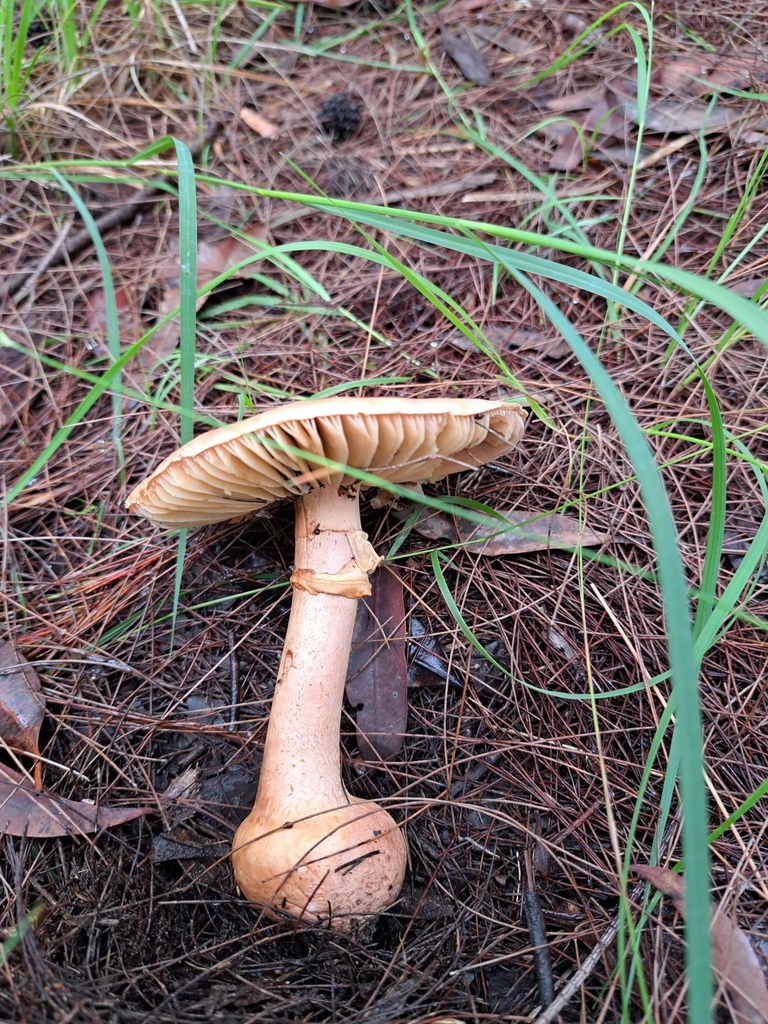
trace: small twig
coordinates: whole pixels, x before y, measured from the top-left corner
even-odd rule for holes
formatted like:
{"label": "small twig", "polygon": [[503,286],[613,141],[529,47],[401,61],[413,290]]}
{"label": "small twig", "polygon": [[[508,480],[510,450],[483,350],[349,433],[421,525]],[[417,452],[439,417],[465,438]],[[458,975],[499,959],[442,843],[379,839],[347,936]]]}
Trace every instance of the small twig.
{"label": "small twig", "polygon": [[[619,920],[617,916],[601,937],[598,942],[580,967],[555,998],[553,1002],[536,1019],[532,1024],[551,1024],[591,974],[604,953],[614,942],[618,932]],[[642,893],[644,889],[642,884],[634,888],[629,897],[630,902],[636,900]]]}
{"label": "small twig", "polygon": [[198,51],[194,38],[191,33],[188,23],[177,0],[170,0],[171,6],[183,31],[190,49],[192,53],[196,55]]}
{"label": "small twig", "polygon": [[43,273],[60,254],[73,225],[73,221],[69,220],[62,227],[51,249],[42,258],[24,286],[13,295],[13,300],[16,305],[29,295]]}
{"label": "small twig", "polygon": [[523,907],[533,949],[534,963],[538,984],[542,1008],[548,1008],[555,1001],[554,981],[544,919],[535,889],[535,880],[531,852],[528,847],[525,851],[526,876],[523,888]]}
{"label": "small twig", "polygon": [[[91,233],[85,228],[68,238],[65,245],[61,245],[58,238],[51,249],[31,268],[19,272],[0,285],[0,302],[4,302],[9,295],[15,303],[25,295],[28,282],[34,283],[43,271],[62,262],[65,255],[72,257],[78,254],[92,242]],[[95,220],[96,226],[100,234],[119,224],[130,220],[143,210],[144,204],[156,196],[160,187],[166,183],[167,178],[157,178],[141,189],[134,201],[114,208]],[[202,140],[189,147],[193,158],[197,158],[204,147],[214,139],[221,129],[222,125],[221,121],[214,121],[207,130]]]}
{"label": "small twig", "polygon": [[231,628],[227,628],[227,634],[230,651],[229,659],[230,663],[231,700],[230,715],[230,719],[228,729],[229,732],[235,732],[237,706],[239,699],[239,668],[234,639],[234,634]]}

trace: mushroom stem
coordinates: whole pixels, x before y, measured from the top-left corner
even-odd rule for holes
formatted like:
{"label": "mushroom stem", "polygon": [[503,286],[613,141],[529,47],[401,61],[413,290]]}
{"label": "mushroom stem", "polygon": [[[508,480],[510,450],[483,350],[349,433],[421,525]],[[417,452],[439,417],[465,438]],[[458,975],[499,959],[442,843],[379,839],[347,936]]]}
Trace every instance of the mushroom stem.
{"label": "mushroom stem", "polygon": [[[295,586],[294,594],[264,748],[258,795],[275,808],[291,803],[308,813],[351,802],[341,782],[340,747],[338,741],[342,705],[358,599],[323,593],[314,594]],[[308,494],[296,503],[295,564],[303,577],[336,575],[350,559],[349,533],[361,531],[358,496],[326,494],[328,488]]]}
{"label": "mushroom stem", "polygon": [[378,560],[360,526],[357,489],[325,486],[306,494],[296,504],[296,546],[293,603],[266,737],[258,792],[253,810],[237,831],[232,854],[236,880],[247,899],[266,906],[272,917],[277,911],[312,922],[327,921],[337,930],[346,930],[367,915],[384,910],[398,895],[405,869],[406,851],[404,838],[390,815],[373,802],[361,801],[349,795],[341,782],[339,736],[341,710],[358,597],[371,592],[368,577]]}
{"label": "mushroom stem", "polygon": [[[285,643],[274,693],[260,775],[259,792],[264,794],[264,803],[277,807],[291,801],[308,813],[328,807],[327,798],[332,800],[332,806],[350,802],[340,780],[340,745],[328,743],[328,736],[338,735],[348,660],[356,611],[357,600],[323,594],[315,595],[295,590]],[[322,788],[318,789],[318,778],[325,780]]]}

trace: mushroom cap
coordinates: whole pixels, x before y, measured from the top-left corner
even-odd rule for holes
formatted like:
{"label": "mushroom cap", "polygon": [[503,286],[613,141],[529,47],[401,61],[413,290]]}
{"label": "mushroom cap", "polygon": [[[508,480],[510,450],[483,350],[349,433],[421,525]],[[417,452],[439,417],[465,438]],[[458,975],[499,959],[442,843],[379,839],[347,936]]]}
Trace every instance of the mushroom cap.
{"label": "mushroom cap", "polygon": [[448,475],[482,465],[506,453],[519,441],[526,420],[520,406],[476,399],[424,399],[335,397],[289,403],[241,421],[200,435],[172,454],[130,494],[126,505],[159,526],[184,528],[232,520],[262,509],[276,500],[297,496],[319,486],[370,486],[354,476],[312,460],[311,455],[374,475],[385,483],[416,484],[438,480]]}

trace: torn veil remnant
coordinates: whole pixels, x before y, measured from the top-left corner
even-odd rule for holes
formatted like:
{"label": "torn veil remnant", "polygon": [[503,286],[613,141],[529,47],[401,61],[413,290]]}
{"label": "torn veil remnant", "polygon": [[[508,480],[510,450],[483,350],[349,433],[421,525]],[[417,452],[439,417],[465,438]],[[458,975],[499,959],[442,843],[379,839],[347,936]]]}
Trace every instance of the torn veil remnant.
{"label": "torn veil remnant", "polygon": [[369,575],[380,561],[361,528],[359,506],[360,481],[345,469],[368,472],[386,483],[412,485],[476,467],[507,453],[521,437],[525,417],[518,406],[472,399],[331,398],[292,403],[199,436],[172,455],[128,497],[128,507],[164,527],[181,528],[232,520],[288,496],[296,500],[296,542],[292,608],[274,694],[255,806],[235,835],[232,858],[236,880],[245,896],[274,916],[326,924],[340,932],[385,909],[398,897],[406,866],[406,842],[395,820],[377,804],[351,796],[342,783],[339,739],[341,708],[358,598],[370,594]]}

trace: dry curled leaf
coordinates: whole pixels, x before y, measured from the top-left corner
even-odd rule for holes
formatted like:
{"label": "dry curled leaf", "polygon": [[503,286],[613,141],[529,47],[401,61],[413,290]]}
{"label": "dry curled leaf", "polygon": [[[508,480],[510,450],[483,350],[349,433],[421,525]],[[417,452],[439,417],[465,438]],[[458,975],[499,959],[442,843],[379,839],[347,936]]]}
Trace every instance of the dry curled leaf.
{"label": "dry curled leaf", "polygon": [[[681,102],[672,100],[660,100],[648,105],[645,116],[645,127],[647,131],[661,134],[672,133],[697,133],[702,130],[706,133],[715,132],[736,123],[744,118],[748,112],[742,108],[711,107],[708,103],[698,100],[690,100]],[[639,116],[636,102],[625,102],[622,107],[630,121],[637,122]]]}
{"label": "dry curled leaf", "polygon": [[578,131],[574,126],[570,127],[560,142],[550,161],[550,170],[575,170],[582,162],[584,155],[584,143],[588,144],[593,135],[621,135],[625,132],[626,119],[616,98],[608,89],[604,89],[600,96],[581,120]]}
{"label": "dry curled leaf", "polygon": [[[568,345],[561,337],[553,337],[545,333],[525,330],[511,327],[499,326],[493,327],[483,327],[483,334],[493,348],[498,352],[514,349],[522,351],[535,351],[548,358],[560,358],[571,353]],[[477,350],[477,346],[460,331],[456,330],[446,336],[444,342],[464,351]]]}
{"label": "dry curled leaf", "polygon": [[[7,746],[17,753],[39,755],[39,734],[45,712],[45,701],[37,673],[10,642],[0,642],[0,735]],[[41,789],[41,778],[40,761],[35,763],[35,780],[37,788]]]}
{"label": "dry curled leaf", "polygon": [[0,833],[31,838],[44,838],[87,834],[106,828],[111,828],[151,812],[154,808],[144,807],[113,808],[65,799],[47,791],[36,791],[32,783],[18,773],[0,764]]}
{"label": "dry curled leaf", "polygon": [[278,127],[267,119],[250,108],[244,106],[239,111],[239,116],[244,123],[253,131],[264,138],[270,138],[276,135],[279,131]]}
{"label": "dry curled leaf", "polygon": [[[491,516],[483,516],[481,523],[452,517],[426,509],[413,526],[421,535],[433,540],[442,539],[454,543],[466,543],[468,553],[491,556],[525,553],[555,547],[599,546],[607,540],[608,534],[597,533],[583,526],[575,519],[554,513],[538,516],[534,513],[511,512],[501,513],[512,528],[507,528],[503,522]],[[415,510],[413,505],[407,505],[395,513],[397,518],[406,518]]]}
{"label": "dry curled leaf", "polygon": [[465,79],[481,85],[489,85],[493,81],[484,60],[477,50],[469,34],[463,26],[459,24],[457,36],[450,34],[442,23],[440,29],[441,40],[445,51],[457,66]]}
{"label": "dry curled leaf", "polygon": [[[721,911],[714,904],[711,908],[712,934],[712,964],[719,983],[727,990],[733,1009],[733,1018],[736,1024],[768,1024],[768,989],[758,958],[746,933],[739,928]],[[685,914],[683,877],[667,868],[647,865],[632,865],[631,870],[671,899],[680,913]]]}
{"label": "dry curled leaf", "polygon": [[471,36],[484,42],[495,46],[508,52],[519,56],[540,49],[517,34],[510,33],[500,33],[498,26],[485,24],[479,22],[471,27]]}
{"label": "dry curled leaf", "polygon": [[405,615],[402,583],[398,574],[390,568],[377,570],[372,579],[372,595],[359,601],[347,676],[346,691],[349,702],[354,706],[360,705],[356,719],[358,747],[364,760],[375,762],[392,757],[401,749],[407,725],[407,670],[405,644]]}
{"label": "dry curled leaf", "polygon": [[652,88],[678,96],[687,95],[700,97],[719,90],[733,88],[743,89],[749,87],[752,78],[764,78],[766,73],[765,61],[759,53],[747,47],[742,51],[728,55],[719,54],[697,54],[695,58],[686,58],[655,68],[652,77]]}
{"label": "dry curled leaf", "polygon": [[564,113],[590,108],[601,99],[604,94],[605,85],[591,86],[561,97],[552,97],[543,104],[549,111]]}

